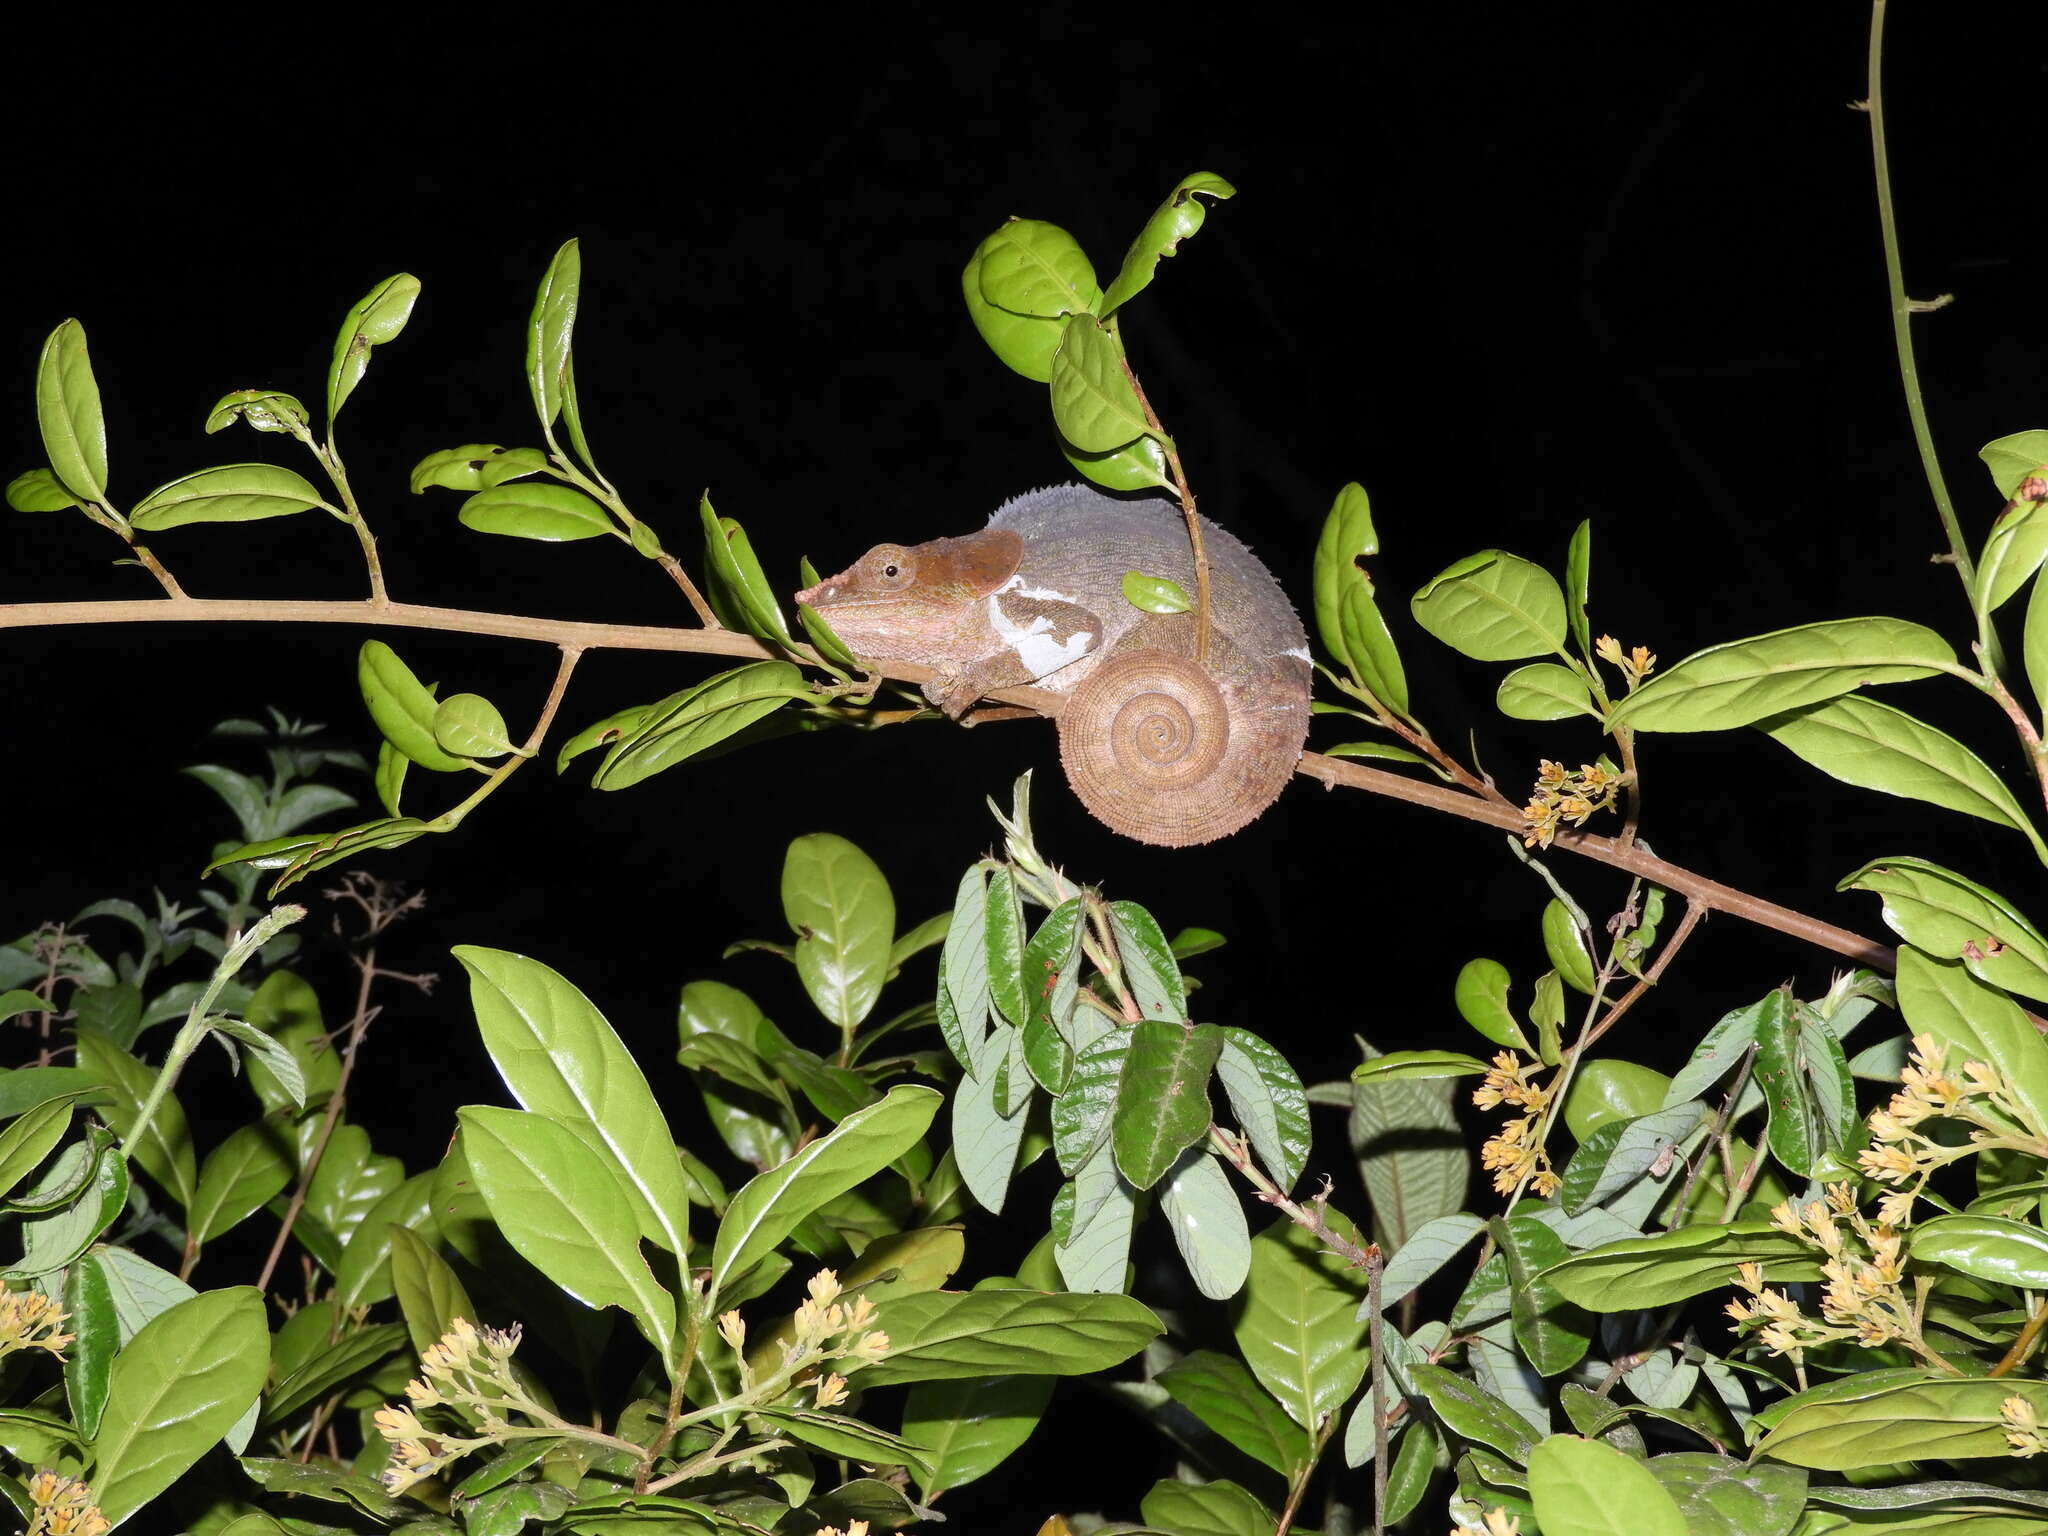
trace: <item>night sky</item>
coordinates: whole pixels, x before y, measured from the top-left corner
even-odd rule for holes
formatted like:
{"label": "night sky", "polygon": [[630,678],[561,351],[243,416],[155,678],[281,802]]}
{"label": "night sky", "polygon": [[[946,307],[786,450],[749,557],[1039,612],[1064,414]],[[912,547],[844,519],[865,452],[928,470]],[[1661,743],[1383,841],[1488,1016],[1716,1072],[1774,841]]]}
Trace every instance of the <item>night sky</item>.
{"label": "night sky", "polygon": [[[693,34],[650,7],[589,19],[373,14],[331,34],[227,12],[111,23],[12,71],[9,270],[0,347],[0,479],[41,462],[29,387],[41,338],[66,315],[84,321],[107,408],[116,503],[193,469],[264,456],[314,474],[288,439],[199,430],[219,394],[258,385],[317,399],[342,313],[379,279],[410,270],[424,296],[343,413],[341,442],[398,598],[615,622],[688,623],[669,583],[612,540],[550,547],[462,529],[452,492],[406,493],[410,465],[457,442],[534,440],[520,362],[533,286],[561,240],[584,242],[577,376],[599,462],[696,571],[695,500],[705,486],[791,589],[799,554],[835,570],[871,544],[970,531],[1006,496],[1065,477],[1041,391],[998,364],[965,320],[957,277],[974,244],[1012,212],[1064,224],[1109,275],[1144,217],[1186,172],[1217,171],[1240,188],[1125,315],[1130,357],[1184,453],[1205,512],[1247,539],[1304,605],[1313,539],[1339,485],[1370,490],[1384,550],[1375,568],[1425,721],[1518,790],[1541,757],[1590,758],[1591,726],[1507,723],[1490,702],[1503,668],[1454,656],[1408,621],[1405,597],[1454,558],[1494,544],[1559,568],[1573,527],[1594,519],[1593,624],[1670,662],[1707,643],[1817,618],[1888,612],[1961,633],[1963,610],[1908,430],[1893,360],[1862,98],[1867,15],[1858,5],[1361,5],[1338,25],[1275,3],[1233,33],[1082,12],[1010,31],[952,23],[774,21]],[[681,981],[711,974],[749,989],[799,1040],[822,1028],[777,960],[719,953],[734,938],[786,936],[776,895],[783,846],[801,831],[842,832],[884,864],[907,924],[938,909],[995,832],[981,801],[1036,768],[1041,846],[1075,875],[1232,941],[1197,964],[1206,1016],[1266,1033],[1314,1080],[1344,1072],[1358,1031],[1386,1048],[1477,1045],[1449,1005],[1458,965],[1482,952],[1533,978],[1543,889],[1490,831],[1394,802],[1297,783],[1255,828],[1211,849],[1147,850],[1099,829],[1063,791],[1047,725],[807,736],[676,770],[617,795],[535,765],[458,832],[367,864],[430,892],[391,963],[454,972],[445,948],[466,941],[533,953],[581,982],[674,1093],[672,1001]],[[8,870],[0,926],[9,935],[103,896],[188,892],[227,821],[180,765],[226,756],[206,725],[274,705],[375,751],[353,678],[360,629],[173,626],[9,631]],[[1892,19],[1886,92],[1910,291],[1957,301],[1915,328],[1935,434],[1973,540],[1998,508],[1976,446],[2046,421],[2036,349],[2048,312],[2038,229],[2044,29],[2036,7],[1907,4]],[[1645,753],[1647,838],[1663,856],[1873,935],[1876,903],[1832,886],[1872,856],[1919,852],[2041,910],[2039,873],[2011,833],[1827,783],[1759,735],[1656,739]],[[347,529],[316,515],[162,533],[150,542],[195,596],[361,596],[361,570]],[[1659,1059],[1783,978],[1825,986],[1830,958],[1716,918],[1612,1045]],[[458,1103],[501,1099],[454,983],[428,1001],[394,993],[364,1069],[425,1105],[379,1145],[431,1159]],[[72,514],[8,515],[0,602],[154,594],[111,537]],[[552,675],[553,652],[527,643],[386,633],[422,677],[494,698],[522,734]],[[563,732],[717,669],[708,657],[589,655],[561,715]],[[1997,714],[1948,685],[1887,693],[2018,769]],[[1562,853],[1551,862],[1596,914],[1619,905],[1619,881]],[[455,787],[415,772],[408,810],[433,814]],[[332,989],[340,960],[316,941],[309,971]],[[1334,1120],[1315,1160],[1345,1177]]]}

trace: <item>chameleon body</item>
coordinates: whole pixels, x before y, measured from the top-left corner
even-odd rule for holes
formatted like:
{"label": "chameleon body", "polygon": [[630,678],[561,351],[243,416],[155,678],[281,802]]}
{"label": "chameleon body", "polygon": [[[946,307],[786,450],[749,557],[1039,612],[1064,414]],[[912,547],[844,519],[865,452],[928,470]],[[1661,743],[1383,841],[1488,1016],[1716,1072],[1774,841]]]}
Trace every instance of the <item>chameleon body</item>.
{"label": "chameleon body", "polygon": [[1152,615],[1132,605],[1121,590],[1126,572],[1166,577],[1192,596],[1196,585],[1185,523],[1177,505],[1161,499],[1123,500],[1070,484],[1010,500],[976,533],[911,546],[879,544],[846,570],[799,594],[858,655],[931,665],[939,674],[923,688],[934,704],[957,719],[987,690],[1026,683],[1070,696],[1059,720],[1063,766],[1085,805],[1113,828],[1151,843],[1206,842],[1238,829],[1270,804],[1291,775],[1307,734],[1310,671],[1305,630],[1271,572],[1233,536],[1202,518],[1211,587],[1211,633],[1207,665],[1196,663],[1196,615]]}

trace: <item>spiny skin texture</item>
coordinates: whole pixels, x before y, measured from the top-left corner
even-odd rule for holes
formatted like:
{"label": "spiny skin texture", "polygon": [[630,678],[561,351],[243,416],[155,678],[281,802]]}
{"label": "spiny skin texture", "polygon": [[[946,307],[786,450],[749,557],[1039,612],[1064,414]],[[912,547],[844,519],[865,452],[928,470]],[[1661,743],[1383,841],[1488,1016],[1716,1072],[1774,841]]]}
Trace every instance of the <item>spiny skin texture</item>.
{"label": "spiny skin texture", "polygon": [[1211,579],[1212,633],[1207,667],[1194,663],[1196,617],[1148,615],[1123,597],[1126,572],[1171,578],[1193,597],[1196,583],[1184,519],[1175,504],[1162,499],[1127,501],[1071,484],[1038,491],[1004,504],[979,533],[912,546],[880,544],[849,569],[796,596],[819,611],[856,654],[917,662],[940,669],[925,694],[955,719],[989,689],[1027,683],[1073,696],[1061,719],[1062,758],[1071,784],[1093,813],[1126,835],[1172,845],[1208,841],[1238,829],[1269,805],[1289,778],[1307,735],[1310,668],[1304,629],[1273,575],[1231,534],[1201,519]]}

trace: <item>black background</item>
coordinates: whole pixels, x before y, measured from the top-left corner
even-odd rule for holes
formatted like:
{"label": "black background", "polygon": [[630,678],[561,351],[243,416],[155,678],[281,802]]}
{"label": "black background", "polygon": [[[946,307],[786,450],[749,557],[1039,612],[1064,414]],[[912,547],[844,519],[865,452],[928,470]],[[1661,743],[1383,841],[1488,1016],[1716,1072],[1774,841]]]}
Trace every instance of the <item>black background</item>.
{"label": "black background", "polygon": [[[1463,661],[1414,630],[1404,597],[1455,557],[1495,544],[1558,567],[1573,526],[1594,519],[1594,626],[1674,660],[1705,643],[1822,617],[1888,612],[1960,630],[1963,612],[1900,403],[1871,183],[1860,6],[1359,6],[1340,24],[1279,4],[1223,25],[1045,11],[1005,28],[938,19],[677,26],[668,12],[359,14],[345,30],[260,29],[254,14],[85,22],[14,77],[2,468],[40,464],[29,387],[41,337],[67,314],[86,323],[107,409],[116,504],[201,466],[267,456],[311,474],[286,439],[200,433],[207,406],[229,388],[275,386],[316,401],[342,312],[381,278],[411,270],[425,293],[342,415],[341,442],[399,598],[543,615],[684,624],[689,615],[660,574],[612,542],[543,546],[461,529],[453,493],[406,494],[409,465],[455,442],[534,440],[519,359],[534,282],[563,238],[584,241],[578,379],[599,462],[694,567],[696,495],[705,485],[790,587],[799,553],[835,570],[872,543],[967,531],[1007,495],[1063,477],[1041,391],[997,364],[966,323],[956,283],[973,244],[1012,212],[1064,223],[1109,274],[1143,218],[1184,173],[1207,168],[1240,187],[1126,315],[1129,350],[1212,515],[1248,539],[1303,602],[1314,535],[1339,484],[1368,486],[1384,547],[1375,572],[1405,648],[1419,713],[1514,789],[1543,757],[1590,758],[1591,728],[1505,723],[1490,703],[1501,668]],[[368,864],[427,889],[431,905],[388,950],[393,964],[452,972],[447,945],[473,941],[541,956],[585,986],[680,1103],[670,1011],[682,980],[712,974],[747,988],[799,1039],[821,1029],[779,961],[719,953],[735,937],[783,937],[776,882],[789,836],[832,829],[865,846],[894,880],[905,925],[945,905],[959,870],[995,836],[981,801],[1035,768],[1041,845],[1075,875],[1232,941],[1198,963],[1207,1015],[1272,1037],[1314,1081],[1346,1070],[1357,1031],[1386,1047],[1476,1046],[1448,1002],[1457,966],[1484,952],[1533,977],[1542,889],[1489,831],[1390,801],[1298,783],[1252,831],[1205,850],[1140,849],[1092,824],[1060,787],[1050,729],[1033,724],[808,737],[681,769],[615,796],[529,769],[455,835]],[[170,625],[12,630],[4,640],[12,716],[0,929],[12,934],[102,896],[187,892],[227,821],[180,765],[225,755],[206,724],[274,704],[374,749],[353,681],[357,630]],[[1973,541],[1998,506],[1975,446],[2041,420],[2041,15],[2034,7],[1902,4],[1892,22],[1887,93],[1910,291],[1958,298],[1916,327],[1934,427]],[[1870,856],[1921,852],[2037,906],[2040,874],[2012,834],[1826,782],[1759,736],[1652,740],[1644,834],[1664,856],[1871,934],[1876,904],[1831,887]],[[375,1134],[414,1161],[438,1156],[454,1104],[502,1099],[453,980],[430,1000],[394,992],[361,1071],[415,1113]],[[360,596],[361,572],[348,531],[315,516],[163,533],[150,542],[196,596]],[[1718,917],[1613,1047],[1666,1063],[1718,1015],[1786,977],[1823,986],[1831,958]],[[151,594],[108,535],[73,515],[9,515],[0,602]],[[493,697],[522,731],[553,670],[537,645],[401,631],[386,636],[426,679]],[[712,670],[705,658],[602,653],[585,658],[562,718],[566,730]],[[2019,769],[1995,712],[1933,682],[1891,695]],[[1562,854],[1552,862],[1596,913],[1618,905],[1621,883]],[[337,998],[340,959],[317,938],[307,968]],[[408,808],[433,813],[449,785],[415,773]],[[974,1274],[1012,1259],[999,1232],[969,1251]],[[1326,1122],[1316,1163],[1345,1178],[1339,1126]],[[1013,1208],[1020,1233],[1051,1190],[1029,1182]]]}

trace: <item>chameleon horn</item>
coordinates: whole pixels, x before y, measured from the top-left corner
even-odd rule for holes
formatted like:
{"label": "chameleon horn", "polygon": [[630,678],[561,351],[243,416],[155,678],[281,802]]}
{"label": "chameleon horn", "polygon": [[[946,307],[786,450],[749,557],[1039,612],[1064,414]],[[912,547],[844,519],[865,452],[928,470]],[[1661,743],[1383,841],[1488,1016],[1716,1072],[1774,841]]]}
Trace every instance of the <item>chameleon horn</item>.
{"label": "chameleon horn", "polygon": [[1253,664],[1216,635],[1207,669],[1176,646],[1124,648],[1105,658],[1073,691],[1058,718],[1062,766],[1071,788],[1093,816],[1125,836],[1154,845],[1181,846],[1210,842],[1239,830],[1272,803],[1293,773],[1306,732],[1306,709],[1274,709],[1272,686],[1258,686],[1266,668]]}

